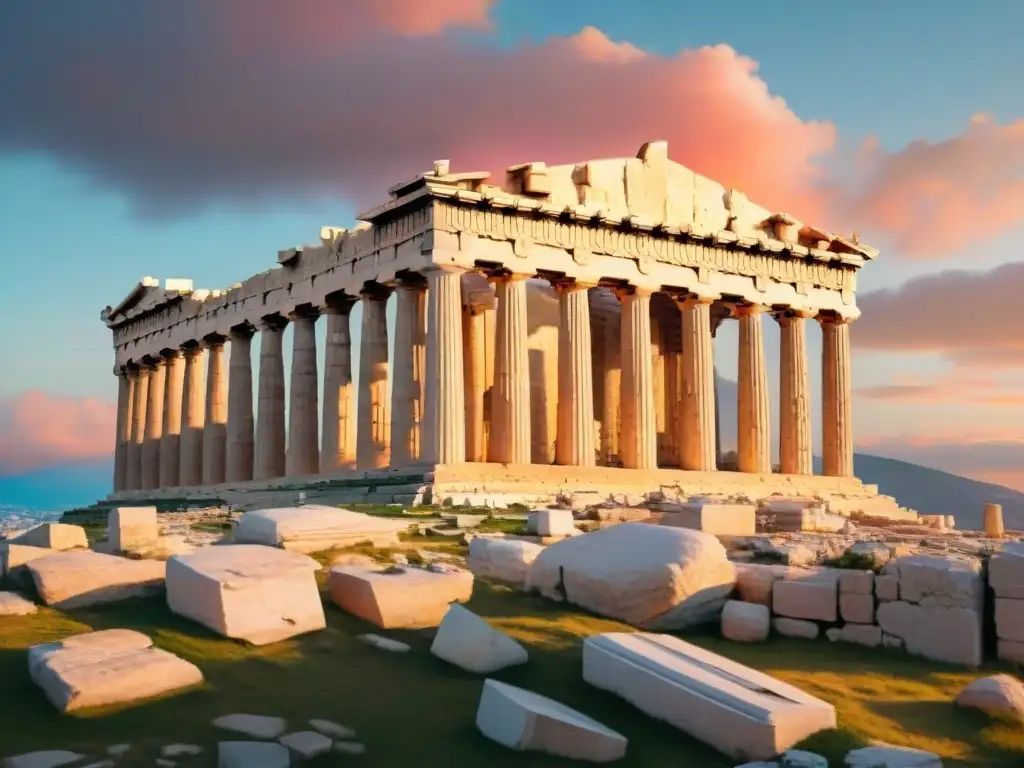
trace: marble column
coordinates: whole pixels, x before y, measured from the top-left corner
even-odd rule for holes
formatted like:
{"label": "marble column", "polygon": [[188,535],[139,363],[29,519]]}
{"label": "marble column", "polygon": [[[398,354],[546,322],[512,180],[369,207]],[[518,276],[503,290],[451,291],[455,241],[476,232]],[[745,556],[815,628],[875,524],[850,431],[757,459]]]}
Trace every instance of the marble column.
{"label": "marble column", "polygon": [[255,330],[251,325],[246,324],[231,329],[230,339],[231,347],[228,381],[228,415],[226,437],[225,482],[245,482],[253,479],[254,459],[254,430],[251,343]]}
{"label": "marble column", "polygon": [[682,388],[681,419],[679,435],[681,469],[695,471],[713,471],[717,469],[717,420],[713,342],[710,312],[714,297],[692,296],[680,302],[682,338]]}
{"label": "marble column", "polygon": [[492,413],[488,455],[488,461],[506,464],[531,464],[531,451],[530,371],[527,343],[528,331],[526,275],[506,275],[493,278],[497,298],[495,379],[492,394]]}
{"label": "marble column", "polygon": [[[228,377],[224,361],[224,337],[216,336],[207,339],[207,367],[205,409],[205,421],[203,429],[202,462],[202,485],[214,485],[224,483],[226,479],[226,470],[230,397]],[[252,429],[251,398],[251,371],[248,378],[250,385],[248,411],[248,426],[250,436]],[[240,401],[235,405],[238,418],[245,412],[244,404]],[[248,338],[237,343],[245,345],[247,358],[249,342]],[[240,456],[237,460],[240,472],[245,467]],[[232,361],[235,354],[235,343],[232,341]],[[243,437],[240,430],[238,437]],[[248,465],[251,469],[251,458]]]}
{"label": "marble column", "polygon": [[765,308],[759,305],[734,306],[733,313],[739,320],[738,403],[737,468],[739,472],[768,474],[772,472],[769,418],[769,394],[761,318]]}
{"label": "marble column", "polygon": [[[723,445],[721,435],[721,415],[719,377],[717,370],[717,363],[713,363],[713,378],[715,418],[714,423],[716,454],[715,465],[716,469],[722,465]],[[725,318],[724,316],[712,313],[711,320],[712,347],[718,330]]]}
{"label": "marble column", "polygon": [[143,452],[150,369],[145,366],[136,366],[131,369],[134,373],[135,383],[133,392],[131,418],[131,439],[127,453],[125,490],[138,490],[142,488],[142,472]]}
{"label": "marble column", "polygon": [[779,412],[780,426],[780,472],[784,474],[810,475],[813,471],[812,462],[810,399],[810,387],[806,348],[806,320],[815,314],[796,310],[787,310],[774,315],[780,327],[780,408]]}
{"label": "marble column", "polygon": [[179,484],[184,487],[191,487],[201,485],[203,481],[203,450],[205,415],[205,350],[193,343],[183,348],[184,360],[184,376],[181,401],[182,425],[179,465]]}
{"label": "marble column", "polygon": [[449,268],[435,268],[428,271],[425,393],[423,459],[432,464],[458,464],[466,461],[466,411],[463,343],[461,270]]}
{"label": "marble column", "polygon": [[595,449],[593,388],[593,374],[591,354],[591,338],[589,286],[576,283],[557,283],[555,287],[559,297],[560,324],[559,329],[558,360],[556,459],[557,464],[572,466],[592,466],[596,464]]}
{"label": "marble column", "polygon": [[415,463],[421,458],[422,426],[424,411],[424,380],[426,360],[426,281],[419,279],[401,281],[396,292],[396,308],[391,417],[391,448],[390,465],[396,467]]}
{"label": "marble column", "polygon": [[264,317],[260,326],[260,354],[259,361],[254,480],[268,480],[285,476],[286,469],[285,414],[285,385],[283,355],[283,334],[288,320],[278,315]]}
{"label": "marble column", "polygon": [[287,477],[297,477],[315,475],[319,472],[319,403],[318,396],[319,380],[315,329],[318,313],[310,310],[291,315],[293,330],[293,351],[290,378],[286,470]]}
{"label": "marble column", "polygon": [[166,363],[162,360],[157,360],[150,368],[143,449],[142,470],[142,488],[148,490],[160,488],[160,467],[161,441],[163,433],[164,401],[166,374]]}
{"label": "marble column", "polygon": [[822,443],[823,474],[827,476],[845,477],[853,475],[852,399],[851,395],[852,381],[850,346],[850,319],[834,315],[819,317],[822,331],[822,396],[823,412]]}
{"label": "marble column", "polygon": [[621,331],[621,446],[623,467],[634,469],[653,470],[657,468],[657,427],[655,411],[650,310],[651,290],[630,287],[619,292],[622,308]]}
{"label": "marble column", "polygon": [[184,378],[184,359],[180,350],[163,350],[163,355],[165,370],[165,386],[163,407],[163,432],[161,440],[160,457],[159,488],[173,488],[179,485],[182,415],[181,407]]}
{"label": "marble column", "polygon": [[621,354],[622,346],[621,311],[608,315],[605,320],[603,357],[604,397],[602,423],[602,435],[601,444],[604,463],[613,466],[621,464],[621,397],[622,377]]}
{"label": "marble column", "polygon": [[462,338],[464,350],[464,384],[466,417],[466,462],[486,462],[487,458],[484,410],[486,391],[486,347],[485,343],[486,321],[484,311],[481,307],[469,304],[463,308],[462,319]]}
{"label": "marble column", "polygon": [[128,367],[122,367],[117,371],[118,383],[118,395],[116,425],[115,461],[113,488],[115,493],[126,489],[127,485],[128,455],[132,429],[132,410],[136,377],[136,372]]}
{"label": "marble column", "polygon": [[361,469],[374,469],[387,467],[390,462],[390,404],[388,398],[388,335],[386,319],[386,305],[389,291],[381,286],[361,293],[363,313],[360,356],[357,441],[357,466]]}
{"label": "marble column", "polygon": [[351,336],[350,325],[353,299],[344,299],[330,304],[324,310],[327,318],[325,358],[322,442],[320,457],[320,473],[327,474],[353,467],[355,463],[356,427],[352,373]]}

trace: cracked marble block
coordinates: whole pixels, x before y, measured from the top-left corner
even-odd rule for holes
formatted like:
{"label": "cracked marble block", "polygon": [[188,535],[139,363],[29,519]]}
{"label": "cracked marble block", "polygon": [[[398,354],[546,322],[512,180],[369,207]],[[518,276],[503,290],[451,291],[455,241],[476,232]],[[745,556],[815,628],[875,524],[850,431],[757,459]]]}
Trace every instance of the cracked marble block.
{"label": "cracked marble block", "polygon": [[341,608],[383,629],[415,629],[440,626],[452,602],[468,602],[472,593],[474,578],[472,573],[461,569],[441,572],[424,569],[395,567],[381,568],[347,565],[333,567],[330,572],[328,583],[332,601]]}
{"label": "cracked marble block", "polygon": [[320,564],[305,555],[260,545],[232,545],[206,548],[190,554],[174,556],[167,561],[167,599],[171,611],[191,619],[226,637],[243,640],[256,645],[263,645],[325,628],[326,621],[315,576]]}

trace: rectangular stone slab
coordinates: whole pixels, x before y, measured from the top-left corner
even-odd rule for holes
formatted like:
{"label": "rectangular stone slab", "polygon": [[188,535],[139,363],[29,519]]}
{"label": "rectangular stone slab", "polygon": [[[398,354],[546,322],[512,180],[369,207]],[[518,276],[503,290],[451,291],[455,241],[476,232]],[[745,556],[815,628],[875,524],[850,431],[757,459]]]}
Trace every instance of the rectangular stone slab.
{"label": "rectangular stone slab", "polygon": [[62,641],[34,646],[28,652],[30,678],[41,687],[49,700],[62,712],[69,712],[145,700],[198,685],[204,680],[202,674],[196,666],[164,650],[153,648],[151,638],[130,630],[115,629],[72,636]]}
{"label": "rectangular stone slab", "polygon": [[617,694],[651,716],[669,723],[739,761],[769,760],[816,732],[836,727],[836,714],[833,706],[788,684],[669,635],[641,633],[609,633],[590,637],[584,642],[583,677],[587,683]]}
{"label": "rectangular stone slab", "polygon": [[237,542],[267,545],[306,554],[369,541],[377,548],[397,543],[397,533],[409,527],[408,521],[386,519],[334,507],[308,505],[299,507],[256,510],[246,513],[239,521],[234,537]]}
{"label": "rectangular stone slab", "polygon": [[125,599],[158,593],[164,586],[165,563],[152,560],[135,560],[89,551],[68,551],[30,561],[26,566],[31,573],[39,596],[46,605],[64,609],[80,608]]}
{"label": "rectangular stone slab", "polygon": [[459,571],[438,573],[418,568],[409,568],[392,571],[354,566],[337,566],[331,569],[328,581],[332,600],[339,607],[384,629],[419,629],[439,626],[452,602],[467,602],[471,596],[474,581],[473,574],[467,571]]}

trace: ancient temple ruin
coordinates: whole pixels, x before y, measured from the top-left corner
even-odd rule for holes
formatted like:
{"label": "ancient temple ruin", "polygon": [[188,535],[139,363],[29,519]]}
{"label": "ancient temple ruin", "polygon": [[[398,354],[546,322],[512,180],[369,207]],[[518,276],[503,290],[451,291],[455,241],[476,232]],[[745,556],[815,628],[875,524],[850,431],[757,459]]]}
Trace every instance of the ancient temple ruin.
{"label": "ancient temple ruin", "polygon": [[[553,167],[537,162],[509,167],[501,186],[489,184],[489,173],[452,173],[447,162],[390,189],[388,201],[360,215],[353,229],[323,228],[319,243],[279,252],[277,266],[224,290],[194,290],[190,281],[144,279],[121,303],[101,315],[113,334],[119,387],[114,498],[144,498],[291,483],[404,476],[445,497],[493,498],[558,492],[644,492],[667,486],[691,492],[844,496],[869,501],[877,492],[853,477],[849,327],[858,314],[854,291],[857,272],[878,251],[772,211],[668,159],[667,142],[649,142],[631,159],[605,159]],[[723,472],[716,415],[713,336],[726,317],[739,320],[739,423],[736,463]],[[813,476],[806,324],[813,319],[822,325],[823,476]],[[761,332],[767,315],[781,326],[779,467],[772,467],[768,374]],[[350,313],[358,301],[363,304],[359,370],[352,367]],[[281,339],[289,324],[294,335],[290,382],[285,381]],[[389,360],[385,304],[396,294],[393,354]],[[326,322],[325,370],[318,371],[315,323]],[[259,334],[257,402],[253,402],[253,340]]]}

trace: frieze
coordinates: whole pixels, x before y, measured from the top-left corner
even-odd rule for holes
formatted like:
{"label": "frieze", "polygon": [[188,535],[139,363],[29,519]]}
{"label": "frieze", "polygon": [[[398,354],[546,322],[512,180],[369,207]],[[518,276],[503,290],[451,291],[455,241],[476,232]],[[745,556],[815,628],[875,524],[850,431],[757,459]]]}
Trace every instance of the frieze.
{"label": "frieze", "polygon": [[635,260],[642,275],[649,273],[653,262],[689,267],[700,271],[718,271],[795,285],[808,284],[831,290],[853,291],[855,283],[855,270],[851,267],[840,267],[799,257],[790,257],[734,248],[716,247],[693,241],[546,218],[441,203],[435,205],[435,228],[514,242],[516,255],[522,255],[526,244],[539,243],[556,247]]}

